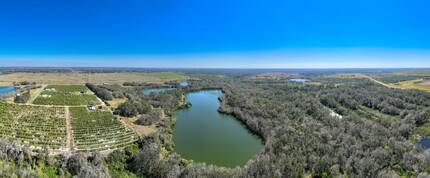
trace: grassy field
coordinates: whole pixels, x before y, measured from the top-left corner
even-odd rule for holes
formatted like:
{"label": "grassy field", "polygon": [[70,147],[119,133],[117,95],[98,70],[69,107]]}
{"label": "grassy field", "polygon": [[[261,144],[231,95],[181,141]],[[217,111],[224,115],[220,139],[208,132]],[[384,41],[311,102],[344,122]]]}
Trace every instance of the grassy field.
{"label": "grassy field", "polygon": [[71,72],[69,73],[16,73],[5,75],[0,75],[0,85],[10,85],[14,82],[19,82],[24,81],[35,82],[39,84],[77,84],[94,83],[98,84],[109,83],[115,83],[122,84],[126,82],[132,82],[163,83],[167,81],[178,80],[184,80],[189,78],[181,73],[169,72],[155,72],[139,73],[135,72],[129,73],[93,73],[93,74],[77,72]]}
{"label": "grassy field", "polygon": [[[72,106],[81,105],[87,105],[91,102],[95,102],[96,104],[100,103],[98,99],[90,92],[89,91],[87,87],[82,85],[49,85],[45,87],[45,88],[33,102],[33,104],[44,105],[68,105]],[[86,95],[79,93],[82,91],[87,91]],[[55,91],[46,91],[46,89],[55,89]],[[48,97],[43,97],[43,96],[47,96]]]}
{"label": "grassy field", "polygon": [[140,125],[136,124],[135,123],[137,119],[136,117],[132,118],[122,118],[122,120],[123,122],[131,127],[141,136],[149,135],[156,132],[156,127],[155,125],[147,126]]}
{"label": "grassy field", "polygon": [[116,98],[110,101],[106,101],[110,104],[110,108],[113,109],[117,108],[119,105],[127,101],[127,99],[125,98],[120,99],[122,98]]}
{"label": "grassy field", "polygon": [[406,89],[415,89],[427,91],[430,91],[430,88],[429,81],[428,81],[424,79],[417,79],[415,80],[404,81],[400,82],[391,84],[388,84],[393,87],[398,87]]}
{"label": "grassy field", "polygon": [[414,132],[416,134],[421,135],[419,136],[430,138],[430,123],[428,122],[421,126],[416,128]]}

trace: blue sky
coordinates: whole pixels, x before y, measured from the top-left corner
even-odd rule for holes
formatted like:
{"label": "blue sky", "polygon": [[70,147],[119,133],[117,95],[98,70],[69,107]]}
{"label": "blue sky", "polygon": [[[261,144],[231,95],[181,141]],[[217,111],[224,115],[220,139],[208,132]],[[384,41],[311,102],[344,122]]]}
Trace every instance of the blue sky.
{"label": "blue sky", "polygon": [[224,0],[210,1],[188,0],[124,0],[120,1],[106,0],[81,0],[65,1],[43,0],[8,0],[0,2],[0,66],[47,66],[142,67],[167,67],[280,68],[385,67],[430,67],[430,2],[425,0],[371,0],[350,1],[340,0],[312,1],[308,0],[294,1],[246,1]]}

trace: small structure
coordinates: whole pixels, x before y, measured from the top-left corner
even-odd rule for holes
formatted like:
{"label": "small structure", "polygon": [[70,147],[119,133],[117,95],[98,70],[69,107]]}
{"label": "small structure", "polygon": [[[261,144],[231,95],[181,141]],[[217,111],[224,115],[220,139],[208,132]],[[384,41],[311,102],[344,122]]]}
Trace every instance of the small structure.
{"label": "small structure", "polygon": [[96,107],[93,105],[88,107],[90,111],[91,110],[96,110]]}
{"label": "small structure", "polygon": [[83,94],[86,94],[88,92],[84,90],[79,93]]}
{"label": "small structure", "polygon": [[52,96],[50,95],[44,94],[40,96],[43,98],[50,98]]}
{"label": "small structure", "polygon": [[45,88],[45,91],[50,91],[48,92],[52,91],[56,91],[56,89],[54,88]]}

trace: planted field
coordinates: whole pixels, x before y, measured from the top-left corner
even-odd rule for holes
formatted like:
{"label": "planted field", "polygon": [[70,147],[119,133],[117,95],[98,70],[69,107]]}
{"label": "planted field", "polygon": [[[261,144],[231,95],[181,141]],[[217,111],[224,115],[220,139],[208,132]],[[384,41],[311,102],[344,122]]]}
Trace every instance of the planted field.
{"label": "planted field", "polygon": [[66,146],[66,124],[64,108],[53,108],[17,105],[4,103],[0,103],[0,137],[6,139],[17,140],[20,144],[30,146],[30,148],[40,149],[46,146],[52,149],[64,149]]}
{"label": "planted field", "polygon": [[416,89],[420,90],[429,91],[430,89],[430,85],[428,85],[428,81],[424,79],[415,79],[417,80],[412,80],[404,81],[392,84],[389,84],[390,86],[403,88],[406,89]]}
{"label": "planted field", "polygon": [[37,98],[33,102],[33,104],[46,105],[70,105],[74,106],[79,105],[87,105],[91,102],[99,103],[99,100],[90,92],[86,86],[80,85],[48,85],[43,92],[41,92]]}
{"label": "planted field", "polygon": [[77,151],[81,151],[100,150],[98,151],[109,150],[124,147],[129,145],[136,141],[139,138],[137,136],[131,129],[127,128],[119,121],[110,112],[100,111],[90,111],[84,107],[73,107],[75,108],[70,108],[70,112],[72,120],[72,126],[74,141],[74,146]]}

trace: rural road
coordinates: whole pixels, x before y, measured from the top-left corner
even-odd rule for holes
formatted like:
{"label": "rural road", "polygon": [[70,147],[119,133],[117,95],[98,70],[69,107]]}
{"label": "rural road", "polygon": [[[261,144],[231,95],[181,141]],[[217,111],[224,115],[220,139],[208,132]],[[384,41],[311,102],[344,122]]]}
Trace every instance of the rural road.
{"label": "rural road", "polygon": [[390,88],[405,89],[403,88],[397,87],[389,85],[378,80],[374,79],[367,75],[363,74],[359,74],[360,76],[368,79],[374,82],[389,88]]}
{"label": "rural road", "polygon": [[72,132],[72,128],[70,116],[69,108],[67,105],[65,108],[66,130],[67,132],[66,141],[66,149],[70,150],[68,151],[73,151],[74,149],[73,150],[72,137],[73,139]]}

